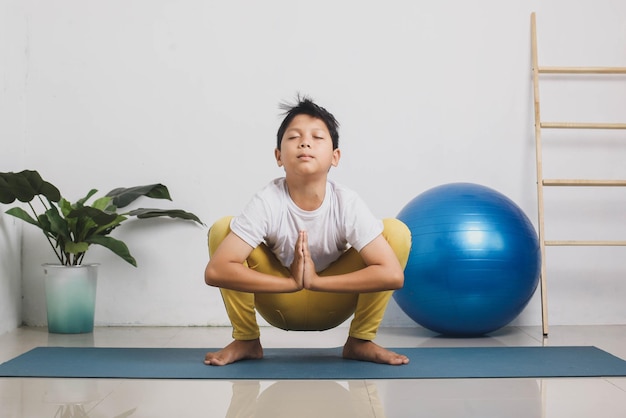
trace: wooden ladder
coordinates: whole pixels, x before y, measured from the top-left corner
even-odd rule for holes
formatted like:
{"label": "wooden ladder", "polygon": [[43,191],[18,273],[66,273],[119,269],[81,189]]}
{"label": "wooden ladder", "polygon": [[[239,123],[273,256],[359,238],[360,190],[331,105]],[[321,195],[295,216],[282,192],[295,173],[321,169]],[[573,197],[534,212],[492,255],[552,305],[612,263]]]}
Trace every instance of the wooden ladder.
{"label": "wooden ladder", "polygon": [[534,11],[531,15],[532,70],[533,80],[536,156],[537,195],[538,209],[538,223],[541,258],[541,293],[542,327],[544,336],[548,336],[548,325],[546,265],[546,246],[626,246],[626,241],[606,241],[545,240],[544,211],[544,187],[550,186],[573,187],[626,187],[626,180],[559,179],[543,179],[542,136],[542,129],[561,129],[622,130],[626,129],[626,123],[547,122],[541,121],[539,91],[539,82],[540,74],[556,74],[569,75],[594,74],[598,75],[617,74],[626,74],[626,67],[551,67],[539,66],[538,61],[536,26],[536,16]]}

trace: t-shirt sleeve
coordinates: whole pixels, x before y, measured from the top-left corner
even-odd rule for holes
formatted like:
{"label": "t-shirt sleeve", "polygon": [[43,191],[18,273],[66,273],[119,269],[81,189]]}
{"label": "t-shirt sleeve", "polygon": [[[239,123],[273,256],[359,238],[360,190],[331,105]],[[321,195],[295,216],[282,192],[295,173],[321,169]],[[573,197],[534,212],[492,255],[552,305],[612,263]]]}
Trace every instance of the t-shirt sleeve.
{"label": "t-shirt sleeve", "polygon": [[376,237],[382,233],[383,229],[383,225],[382,220],[376,218],[364,201],[358,195],[354,194],[349,199],[348,203],[345,207],[344,217],[346,238],[349,244],[359,252],[368,244],[373,241]]}
{"label": "t-shirt sleeve", "polygon": [[258,192],[245,206],[241,214],[235,217],[231,221],[230,230],[252,247],[255,248],[259,245],[264,242],[268,226],[268,220],[269,210],[264,200]]}

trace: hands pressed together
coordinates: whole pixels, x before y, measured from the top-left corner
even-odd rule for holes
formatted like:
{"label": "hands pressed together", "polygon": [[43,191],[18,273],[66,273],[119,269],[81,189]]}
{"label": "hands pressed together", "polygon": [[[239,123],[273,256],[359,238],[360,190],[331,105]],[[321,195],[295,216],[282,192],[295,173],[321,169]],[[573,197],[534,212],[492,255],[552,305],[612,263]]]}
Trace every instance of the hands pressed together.
{"label": "hands pressed together", "polygon": [[307,231],[300,231],[295,247],[293,262],[290,267],[292,278],[296,283],[298,290],[307,289],[312,290],[314,281],[319,277],[316,272],[314,263],[310,255],[308,244]]}

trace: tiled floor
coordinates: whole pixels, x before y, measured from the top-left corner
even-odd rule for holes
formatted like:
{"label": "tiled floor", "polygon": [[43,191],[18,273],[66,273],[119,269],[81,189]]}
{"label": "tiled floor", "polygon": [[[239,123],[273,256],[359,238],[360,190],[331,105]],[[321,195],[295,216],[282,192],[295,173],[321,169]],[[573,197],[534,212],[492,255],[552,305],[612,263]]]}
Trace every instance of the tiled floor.
{"label": "tiled floor", "polygon": [[[64,379],[36,379],[0,378],[0,418],[35,417],[118,417],[271,417],[376,418],[409,417],[521,417],[525,418],[626,417],[626,378],[514,379],[373,380],[363,381],[259,381]],[[201,347],[219,347],[230,342],[230,330],[226,328],[97,328],[93,334],[73,335],[48,334],[46,329],[23,328],[0,336],[0,363],[38,346]],[[539,327],[508,327],[483,338],[463,339],[442,338],[420,328],[389,328],[381,330],[377,342],[383,345],[397,347],[478,346],[594,345],[626,360],[626,330],[626,326],[551,327],[549,339],[544,340]],[[262,332],[264,347],[329,347],[343,345],[346,329],[340,328],[320,333],[290,333],[266,327]]]}

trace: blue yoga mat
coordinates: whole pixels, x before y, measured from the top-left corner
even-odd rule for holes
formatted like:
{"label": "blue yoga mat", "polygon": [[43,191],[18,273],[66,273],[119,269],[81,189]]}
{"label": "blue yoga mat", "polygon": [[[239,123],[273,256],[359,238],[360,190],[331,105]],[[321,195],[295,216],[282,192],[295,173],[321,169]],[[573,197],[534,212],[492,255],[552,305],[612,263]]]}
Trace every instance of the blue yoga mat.
{"label": "blue yoga mat", "polygon": [[182,348],[115,348],[39,347],[0,365],[0,377],[92,378],[191,379],[240,379],[263,380],[314,379],[348,380],[361,379],[478,378],[602,377],[615,376],[626,376],[626,361],[612,355],[595,347],[500,347],[478,348],[393,348],[393,350],[408,355],[412,361],[408,365],[391,366],[341,359],[341,348],[307,349],[293,348],[265,349],[265,357],[261,360],[248,360],[221,367],[203,365],[204,354],[214,349]]}

